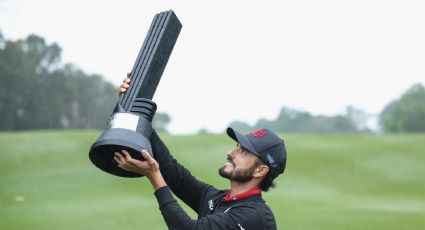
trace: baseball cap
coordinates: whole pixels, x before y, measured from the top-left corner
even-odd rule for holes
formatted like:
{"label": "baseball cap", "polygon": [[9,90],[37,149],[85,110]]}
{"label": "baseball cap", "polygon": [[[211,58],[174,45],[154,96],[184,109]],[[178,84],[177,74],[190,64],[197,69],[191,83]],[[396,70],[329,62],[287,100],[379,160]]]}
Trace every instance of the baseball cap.
{"label": "baseball cap", "polygon": [[283,173],[285,168],[286,164],[287,155],[285,146],[284,141],[273,132],[267,129],[258,129],[251,132],[247,134],[243,134],[230,127],[226,131],[229,137],[230,137],[237,142],[242,146],[255,155],[264,163],[269,166],[270,170],[270,175],[272,179],[276,178],[278,175]]}

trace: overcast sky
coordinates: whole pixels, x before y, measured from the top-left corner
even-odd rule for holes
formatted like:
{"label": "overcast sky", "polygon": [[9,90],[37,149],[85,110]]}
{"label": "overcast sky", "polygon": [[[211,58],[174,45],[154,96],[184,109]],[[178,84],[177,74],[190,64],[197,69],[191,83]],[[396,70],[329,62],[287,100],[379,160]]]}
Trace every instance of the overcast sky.
{"label": "overcast sky", "polygon": [[333,115],[343,113],[347,105],[352,105],[374,115],[378,114],[386,104],[398,97],[414,83],[425,83],[425,1],[396,0],[347,0],[241,1],[221,0],[207,1],[113,0],[109,1],[91,0],[0,0],[0,30],[7,39],[24,38],[32,32],[45,38],[48,43],[57,42],[63,49],[63,61],[73,63],[88,73],[98,73],[117,86],[132,67],[155,14],[169,9],[173,10],[184,25],[153,100],[158,104],[158,111],[168,113],[173,118],[169,130],[174,133],[192,133],[202,128],[221,133],[232,120],[240,120],[252,124],[260,118],[274,119],[283,106],[318,114]]}

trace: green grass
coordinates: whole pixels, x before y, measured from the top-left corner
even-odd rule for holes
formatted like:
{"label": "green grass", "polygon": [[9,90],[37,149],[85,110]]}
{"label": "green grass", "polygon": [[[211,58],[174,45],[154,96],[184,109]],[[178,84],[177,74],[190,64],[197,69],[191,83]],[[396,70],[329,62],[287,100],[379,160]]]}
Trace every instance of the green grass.
{"label": "green grass", "polygon": [[[301,229],[387,229],[425,229],[425,134],[408,134],[376,136],[372,135],[305,135],[283,134],[289,154],[286,173],[277,180],[277,188],[263,195],[268,203],[273,208],[279,229]],[[91,144],[99,135],[99,131],[42,131],[36,132],[0,133],[0,229],[10,230],[23,229],[166,229],[151,188],[146,178],[131,179],[115,177],[98,170],[88,159],[88,150]],[[218,176],[217,169],[222,166],[226,159],[225,152],[235,144],[225,135],[172,136],[163,134],[163,139],[167,143],[177,159],[201,179],[221,188],[229,186],[226,180]],[[186,207],[193,218],[197,218],[195,214]]]}

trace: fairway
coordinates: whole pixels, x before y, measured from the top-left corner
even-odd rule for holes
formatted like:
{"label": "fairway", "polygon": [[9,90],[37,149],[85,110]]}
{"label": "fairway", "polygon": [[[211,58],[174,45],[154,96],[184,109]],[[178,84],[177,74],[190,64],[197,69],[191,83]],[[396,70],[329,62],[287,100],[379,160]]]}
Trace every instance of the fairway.
{"label": "fairway", "polygon": [[[396,230],[425,230],[425,134],[373,135],[316,135],[282,134],[287,146],[288,158],[287,167],[284,175],[278,178],[276,188],[264,194],[264,198],[274,211],[279,229],[302,230],[321,229],[326,230],[375,229]],[[89,147],[99,135],[100,131],[38,131],[32,132],[0,133],[0,230],[93,229],[167,229],[159,210],[151,187],[146,178],[129,179],[116,177],[102,172],[91,163],[88,157]],[[235,145],[231,139],[224,135],[171,136],[166,134],[161,134],[174,156],[197,177],[219,188],[227,188],[228,182],[216,173],[226,160],[226,152]],[[196,214],[184,206],[192,217],[196,219]]]}

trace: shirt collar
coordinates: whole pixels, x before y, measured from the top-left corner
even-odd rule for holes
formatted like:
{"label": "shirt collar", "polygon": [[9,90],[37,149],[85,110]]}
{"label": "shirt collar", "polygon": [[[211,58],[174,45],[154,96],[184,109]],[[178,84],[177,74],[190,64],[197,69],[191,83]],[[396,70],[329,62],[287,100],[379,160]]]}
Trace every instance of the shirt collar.
{"label": "shirt collar", "polygon": [[226,201],[238,200],[246,198],[254,195],[261,194],[262,190],[259,188],[255,188],[250,190],[249,190],[245,192],[232,196],[230,196],[230,190],[223,198],[223,200]]}

